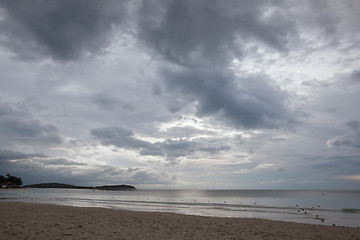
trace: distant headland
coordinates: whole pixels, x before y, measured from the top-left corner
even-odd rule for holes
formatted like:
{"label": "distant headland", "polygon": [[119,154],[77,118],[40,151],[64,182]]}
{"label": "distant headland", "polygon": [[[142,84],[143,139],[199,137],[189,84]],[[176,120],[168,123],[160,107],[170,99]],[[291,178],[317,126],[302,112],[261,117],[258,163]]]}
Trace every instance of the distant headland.
{"label": "distant headland", "polygon": [[120,191],[123,190],[136,190],[136,188],[134,186],[122,184],[120,185],[106,185],[93,187],[81,186],[77,186],[68,184],[56,183],[39,183],[41,184],[36,184],[26,185],[23,187],[28,188],[56,188],[75,189],[83,189],[102,190]]}
{"label": "distant headland", "polygon": [[12,174],[7,174],[6,177],[1,175],[0,176],[0,189],[17,188],[55,188],[76,189],[82,189],[103,190],[112,190],[116,191],[127,190],[136,190],[135,186],[122,184],[120,185],[106,185],[93,187],[87,186],[79,186],[67,184],[59,183],[46,183],[34,184],[22,186],[23,184],[22,179],[11,175]]}

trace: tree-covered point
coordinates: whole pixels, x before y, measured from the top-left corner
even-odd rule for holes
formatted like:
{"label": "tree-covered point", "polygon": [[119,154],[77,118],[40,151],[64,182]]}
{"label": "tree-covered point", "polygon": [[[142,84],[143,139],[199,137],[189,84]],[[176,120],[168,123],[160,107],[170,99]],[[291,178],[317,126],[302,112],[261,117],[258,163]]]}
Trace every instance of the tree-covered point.
{"label": "tree-covered point", "polygon": [[16,177],[9,174],[7,174],[6,177],[1,175],[0,176],[0,185],[2,185],[2,187],[12,188],[13,187],[20,187],[23,183],[21,178]]}

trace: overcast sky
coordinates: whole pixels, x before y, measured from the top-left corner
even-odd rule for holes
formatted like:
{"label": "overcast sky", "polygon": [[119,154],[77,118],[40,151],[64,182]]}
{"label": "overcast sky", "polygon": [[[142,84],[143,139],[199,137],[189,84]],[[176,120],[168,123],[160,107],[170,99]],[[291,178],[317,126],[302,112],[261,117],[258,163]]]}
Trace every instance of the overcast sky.
{"label": "overcast sky", "polygon": [[0,175],[11,174],[22,178],[24,183],[57,182],[81,185],[130,184],[140,188],[262,189],[360,189],[360,1],[323,1],[185,0],[131,0],[127,1],[89,0],[57,0],[17,1],[0,0]]}

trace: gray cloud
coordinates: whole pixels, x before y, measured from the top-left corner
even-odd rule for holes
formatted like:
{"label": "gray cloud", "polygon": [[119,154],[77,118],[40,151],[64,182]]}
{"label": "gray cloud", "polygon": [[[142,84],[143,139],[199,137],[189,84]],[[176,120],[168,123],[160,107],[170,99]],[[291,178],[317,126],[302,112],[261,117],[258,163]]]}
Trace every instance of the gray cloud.
{"label": "gray cloud", "polygon": [[16,152],[8,150],[0,150],[0,161],[18,160],[22,159],[37,158],[44,158],[49,157],[45,155],[40,153],[32,154],[28,154],[20,152]]}
{"label": "gray cloud", "polygon": [[112,126],[113,127],[111,127],[92,129],[90,133],[95,137],[100,140],[103,145],[113,145],[119,147],[134,149],[141,148],[148,148],[151,144],[148,142],[137,139],[133,137],[134,133],[131,131],[125,128]]}
{"label": "gray cloud", "polygon": [[131,131],[121,127],[111,126],[109,127],[93,129],[92,128],[91,133],[94,137],[100,141],[102,145],[112,145],[121,148],[130,149],[138,151],[140,155],[147,156],[161,156],[166,157],[167,160],[172,161],[180,157],[189,156],[193,154],[198,151],[203,152],[212,153],[216,153],[230,149],[230,147],[226,145],[217,146],[211,145],[209,141],[203,140],[203,142],[199,141],[191,141],[184,139],[173,140],[171,139],[167,139],[163,141],[153,143],[146,141],[141,140],[134,137],[134,133]]}
{"label": "gray cloud", "polygon": [[14,106],[8,103],[0,101],[0,141],[4,146],[7,142],[14,143],[19,142],[27,144],[40,144],[49,145],[58,144],[62,143],[62,138],[58,135],[58,131],[57,127],[51,124],[45,124],[36,119],[32,119],[32,116],[26,112],[18,109]]}
{"label": "gray cloud", "polygon": [[130,103],[113,96],[111,93],[107,92],[102,92],[100,93],[94,94],[91,98],[94,103],[101,109],[106,110],[124,110],[130,112],[135,110],[137,108]]}
{"label": "gray cloud", "polygon": [[351,130],[346,134],[341,136],[338,136],[327,141],[327,145],[330,147],[351,147],[360,149],[360,125],[359,121],[355,120],[351,120],[353,121],[346,122],[346,126]]}
{"label": "gray cloud", "polygon": [[218,71],[218,72],[194,70],[176,72],[172,71],[165,72],[166,84],[169,90],[187,97],[189,102],[198,102],[196,107],[198,116],[203,116],[219,114],[234,125],[246,128],[275,128],[293,123],[295,120],[292,115],[293,114],[287,107],[288,95],[280,89],[269,84],[269,80],[264,76],[258,75],[239,78],[232,73],[227,71]]}
{"label": "gray cloud", "polygon": [[27,138],[46,138],[50,140],[53,136],[55,141],[60,143],[61,141],[57,140],[55,135],[51,134],[57,132],[57,128],[53,125],[49,124],[43,124],[36,120],[24,120],[11,117],[2,117],[0,121],[1,131],[5,134],[11,134],[18,137],[26,139]]}
{"label": "gray cloud", "polygon": [[88,164],[72,161],[65,158],[47,158],[49,159],[37,160],[36,161],[44,165],[48,166],[53,165],[51,166],[57,165],[61,166],[65,165],[74,166],[79,166],[86,165]]}
{"label": "gray cloud", "polygon": [[108,94],[97,94],[93,96],[93,101],[98,107],[103,109],[110,110],[114,109],[119,102],[118,99],[115,98]]}
{"label": "gray cloud", "polygon": [[360,162],[358,157],[357,156],[345,155],[336,155],[329,157],[319,156],[319,159],[311,166],[315,169],[320,169],[325,172],[330,172],[334,174],[335,173],[339,175],[344,174],[350,175],[353,174],[358,174],[358,170],[360,167]]}
{"label": "gray cloud", "polygon": [[56,165],[86,165],[86,164],[69,160],[65,158],[52,158],[46,155],[41,153],[29,154],[17,151],[4,150],[0,150],[0,161],[7,161],[16,160],[19,162],[24,162],[31,161],[32,164],[40,164],[45,166]]}
{"label": "gray cloud", "polygon": [[351,80],[355,82],[360,82],[360,70],[356,70],[358,71],[353,71],[351,75]]}
{"label": "gray cloud", "polygon": [[30,5],[25,1],[11,1],[1,0],[0,5],[5,11],[5,20],[0,23],[0,28],[5,38],[3,38],[1,44],[8,46],[9,48],[23,59],[28,59],[37,58],[39,53],[49,56],[56,60],[63,61],[79,59],[83,54],[100,52],[103,48],[107,46],[111,39],[109,37],[114,27],[125,20],[126,12],[125,1],[98,1],[92,0],[88,1],[82,0],[77,1],[67,0],[62,1],[56,0],[49,1],[41,0],[33,1]]}
{"label": "gray cloud", "polygon": [[3,102],[0,97],[0,117],[9,116],[20,117],[24,117],[25,115],[24,113],[20,111],[13,107],[10,103],[4,102]]}
{"label": "gray cloud", "polygon": [[345,123],[347,127],[348,126],[351,130],[357,131],[360,130],[360,122],[357,120],[353,120],[349,121]]}
{"label": "gray cloud", "polygon": [[360,133],[358,132],[359,133],[350,134],[336,137],[331,139],[327,141],[327,145],[330,147],[352,147],[360,149]]}

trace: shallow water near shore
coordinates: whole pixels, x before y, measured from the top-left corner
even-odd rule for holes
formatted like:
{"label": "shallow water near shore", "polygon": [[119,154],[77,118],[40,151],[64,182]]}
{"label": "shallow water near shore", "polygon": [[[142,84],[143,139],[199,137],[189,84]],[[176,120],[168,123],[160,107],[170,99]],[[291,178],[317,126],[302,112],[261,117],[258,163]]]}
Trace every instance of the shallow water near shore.
{"label": "shallow water near shore", "polygon": [[0,190],[0,200],[46,203],[84,207],[100,207],[139,211],[147,211],[166,212],[205,216],[259,218],[324,225],[332,225],[354,227],[360,227],[360,191],[311,191],[289,190],[146,190],[124,191],[107,191],[80,189],[28,189]]}

